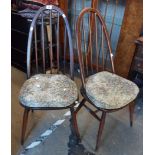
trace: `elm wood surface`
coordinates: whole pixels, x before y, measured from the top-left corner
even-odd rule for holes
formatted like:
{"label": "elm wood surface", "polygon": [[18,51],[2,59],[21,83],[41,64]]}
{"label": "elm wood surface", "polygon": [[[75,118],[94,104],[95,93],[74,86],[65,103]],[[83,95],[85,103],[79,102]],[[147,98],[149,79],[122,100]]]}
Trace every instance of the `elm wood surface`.
{"label": "elm wood surface", "polygon": [[[74,77],[73,71],[74,73],[73,51],[71,35],[69,26],[68,21],[63,11],[59,8],[55,6],[46,6],[39,9],[39,10],[32,21],[30,28],[27,49],[27,76],[28,80],[26,81],[21,89],[21,92],[19,97],[21,105],[26,109],[23,116],[23,124],[22,129],[21,144],[23,144],[26,130],[28,115],[28,110],[58,110],[65,109],[69,108],[73,117],[73,123],[76,132],[77,128],[76,124],[76,119],[74,116],[73,106],[75,105],[75,102],[78,98],[78,93],[75,82],[73,81]],[[59,18],[63,19],[66,34],[64,39],[68,39],[67,46],[64,47],[69,47],[68,53],[70,54],[70,60],[69,67],[65,64],[65,59],[62,61],[60,58],[60,54],[59,33],[60,29],[59,26],[60,22]],[[56,38],[56,50],[55,50],[57,58],[56,69],[56,74],[60,74],[58,75],[52,76],[53,70],[55,67],[53,64],[53,52],[52,54],[53,48],[52,35],[53,31],[52,26],[53,26],[52,21],[52,13],[56,11],[57,15],[57,23],[55,36]],[[41,33],[41,51],[42,61],[39,63],[37,55],[38,54],[37,45],[38,47],[37,41],[38,43],[37,37],[36,28],[38,17],[40,20],[41,27],[40,25]],[[48,24],[50,28],[49,31],[50,36],[49,39],[48,47],[46,50],[45,47],[45,43],[46,45],[44,29],[46,24]],[[35,66],[36,70],[35,74],[38,74],[33,77],[32,66],[31,61],[32,57],[31,56],[33,52],[35,54],[36,62]],[[45,49],[48,53],[50,65],[47,68],[46,64],[47,60],[45,56]],[[50,91],[54,91],[50,84],[54,85],[56,82],[55,89],[56,93],[52,94],[49,94]],[[40,90],[41,94],[45,94],[45,96],[38,97],[37,91]],[[63,81],[59,79],[64,78],[69,82],[66,83],[62,83]],[[46,75],[45,73],[50,68],[50,74]],[[60,68],[60,61],[64,67]],[[42,70],[38,70],[39,64],[41,68],[42,66]],[[52,78],[56,76],[57,77],[53,82]],[[43,12],[47,11],[45,16]],[[35,80],[35,84],[31,82]],[[62,92],[66,92],[63,96]],[[39,74],[41,72],[45,75]],[[66,98],[66,102],[65,102],[64,96]],[[44,17],[46,17],[46,22],[44,18]],[[34,37],[34,43],[32,42]],[[69,102],[69,96],[71,99]],[[76,94],[71,94],[74,92]],[[55,94],[55,96],[50,96]],[[47,97],[46,99],[43,97]],[[53,98],[50,100],[51,97]],[[68,69],[65,68],[68,67]],[[67,74],[66,75],[61,74]]]}
{"label": "elm wood surface", "polygon": [[[80,71],[82,83],[81,93],[83,97],[83,99],[78,107],[75,112],[77,114],[80,109],[84,106],[100,123],[99,127],[95,150],[97,150],[99,146],[102,132],[104,126],[105,118],[106,113],[107,113],[119,110],[125,107],[130,105],[131,104],[130,103],[134,101],[139,91],[138,87],[132,82],[119,76],[115,74],[114,73],[113,56],[111,50],[111,46],[109,36],[103,19],[99,11],[93,8],[85,8],[87,9],[83,9],[79,16],[77,20],[76,27],[78,54],[78,55],[80,67]],[[83,21],[82,19],[86,13],[90,14],[94,14],[94,19],[92,19],[94,23],[95,27],[93,32],[95,35],[95,37],[90,39],[95,39],[94,43],[94,44],[88,41],[87,46],[91,46],[90,48],[95,49],[96,53],[94,52],[97,56],[93,55],[93,59],[95,59],[96,66],[96,70],[94,72],[91,67],[89,71],[88,70],[88,58],[91,58],[92,53],[91,50],[85,51],[85,53],[82,49],[82,39],[81,28],[81,24]],[[101,36],[105,39],[103,44],[107,43],[109,57],[111,64],[111,71],[112,73],[104,71],[100,72],[99,71],[99,63],[103,66],[102,70],[106,70],[105,69],[104,53],[101,60],[103,61],[98,61],[100,55],[96,49],[97,48],[92,48],[92,45],[93,46],[97,47],[97,43],[96,45],[95,43],[97,40],[97,30],[96,25],[100,25],[99,24],[101,25],[103,35]],[[92,109],[85,105],[86,100],[87,101],[94,106],[97,110],[93,111]],[[133,112],[133,108],[130,106],[130,123],[132,126]],[[89,29],[88,32],[89,32],[88,36],[91,36],[91,25],[92,21],[88,23],[90,31]],[[102,112],[102,117],[100,118],[97,114],[98,110]],[[105,52],[103,47],[100,52]],[[88,56],[88,52],[90,52],[90,57],[86,57]],[[98,18],[98,23],[96,24],[97,20],[95,19]],[[80,137],[80,133],[76,134]],[[104,81],[101,80],[105,78],[106,80]],[[103,42],[103,40],[101,37],[101,42]],[[89,83],[89,81],[90,77],[91,79]],[[89,18],[90,17],[91,15],[87,17]],[[105,75],[108,74],[108,76]],[[118,92],[118,97],[117,95]],[[104,97],[102,96],[105,95]],[[118,103],[117,101],[118,98]]]}

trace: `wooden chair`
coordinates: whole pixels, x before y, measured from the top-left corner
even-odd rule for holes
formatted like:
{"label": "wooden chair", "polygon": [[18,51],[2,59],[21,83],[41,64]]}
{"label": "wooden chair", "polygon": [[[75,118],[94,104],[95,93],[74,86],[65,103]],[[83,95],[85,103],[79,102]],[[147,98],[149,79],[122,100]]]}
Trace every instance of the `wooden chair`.
{"label": "wooden chair", "polygon": [[[74,72],[73,51],[71,35],[69,26],[68,21],[65,15],[61,9],[55,6],[51,5],[47,5],[39,9],[39,10],[32,21],[30,28],[28,40],[27,51],[27,79],[21,88],[19,96],[19,100],[24,109],[23,121],[21,139],[21,144],[23,144],[24,140],[27,123],[28,119],[28,115],[30,110],[58,110],[65,109],[69,108],[71,112],[71,115],[73,119],[73,125],[76,126],[76,121],[74,115],[74,108],[75,102],[78,98],[78,91],[75,82],[73,81],[74,77]],[[69,63],[65,61],[67,54],[69,57]],[[62,28],[60,32],[60,20]],[[46,74],[48,69],[49,72],[50,70],[50,74]],[[48,34],[48,39],[47,39],[46,27]],[[64,41],[63,48],[61,41]],[[63,37],[65,38],[60,38],[60,33]],[[41,40],[37,39],[41,37]],[[39,34],[36,32],[40,32]],[[37,30],[40,29],[40,31]]]}
{"label": "wooden chair", "polygon": [[[137,85],[130,81],[126,79],[115,74],[111,44],[107,29],[104,20],[99,11],[93,8],[84,8],[81,12],[77,20],[76,27],[77,40],[78,56],[80,68],[80,72],[82,84],[81,91],[83,98],[80,104],[75,112],[77,116],[78,112],[83,106],[100,122],[97,137],[96,146],[95,150],[97,150],[100,142],[103,129],[105,122],[106,114],[112,112],[119,110],[129,105],[130,113],[130,123],[132,126],[134,101],[139,91]],[[87,105],[89,104],[85,104],[86,100],[98,110],[94,110]],[[100,111],[102,113],[101,117],[96,114]],[[80,137],[79,131],[78,136]]]}

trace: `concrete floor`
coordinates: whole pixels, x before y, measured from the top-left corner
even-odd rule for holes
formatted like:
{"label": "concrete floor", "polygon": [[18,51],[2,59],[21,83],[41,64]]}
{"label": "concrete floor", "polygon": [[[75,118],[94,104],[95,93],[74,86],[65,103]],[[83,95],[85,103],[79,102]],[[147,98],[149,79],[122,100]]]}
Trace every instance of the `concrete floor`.
{"label": "concrete floor", "polygon": [[[82,139],[82,147],[84,147],[83,155],[88,151],[98,155],[143,155],[143,117],[142,102],[142,98],[138,98],[135,110],[135,114],[133,127],[131,128],[129,124],[129,117],[128,108],[112,113],[107,115],[106,122],[104,130],[102,137],[101,144],[98,151],[94,153],[94,149],[96,141],[96,136],[98,128],[98,121],[93,118],[84,108],[79,111],[78,118],[78,123],[80,132]],[[64,118],[63,114],[69,110],[49,111],[35,111],[34,113],[30,113],[25,142],[23,146],[20,145],[20,138],[22,119],[23,112],[23,108],[19,105],[18,98],[19,91],[22,85],[26,78],[26,75],[22,72],[13,67],[12,68],[12,89],[11,87],[12,95],[12,115],[12,155],[21,154],[25,148],[33,142],[45,131],[55,122],[60,119]],[[67,155],[70,149],[68,145],[70,133],[71,135],[69,117],[65,117],[65,122],[61,125],[39,145],[25,152],[26,155]],[[74,151],[74,155],[82,155],[82,153],[78,153],[78,151]],[[79,87],[79,79],[75,79]]]}

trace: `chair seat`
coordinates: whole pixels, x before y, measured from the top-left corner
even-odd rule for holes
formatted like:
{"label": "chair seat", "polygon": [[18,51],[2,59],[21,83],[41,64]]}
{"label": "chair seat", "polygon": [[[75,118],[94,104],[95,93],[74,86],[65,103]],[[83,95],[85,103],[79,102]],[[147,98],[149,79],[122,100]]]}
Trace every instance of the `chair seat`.
{"label": "chair seat", "polygon": [[103,71],[88,77],[86,84],[86,93],[89,99],[94,103],[96,107],[103,109],[115,109],[123,107],[128,104],[136,98],[138,93],[139,93],[139,89],[136,84],[130,81],[115,74],[105,71]]}
{"label": "chair seat", "polygon": [[22,88],[21,89],[19,97],[19,99],[22,105],[28,107],[44,107],[59,108],[63,108],[68,106],[72,104],[76,101],[78,96],[78,91],[75,82],[66,76],[61,74],[38,74],[34,76],[33,76],[24,83]]}

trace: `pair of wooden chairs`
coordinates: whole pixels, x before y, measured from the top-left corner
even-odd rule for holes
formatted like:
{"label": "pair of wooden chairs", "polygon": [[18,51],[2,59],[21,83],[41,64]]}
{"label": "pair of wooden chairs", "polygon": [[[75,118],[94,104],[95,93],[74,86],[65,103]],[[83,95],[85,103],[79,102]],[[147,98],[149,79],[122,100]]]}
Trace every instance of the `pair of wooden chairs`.
{"label": "pair of wooden chairs", "polygon": [[[75,132],[78,138],[80,138],[77,122],[77,112],[84,106],[100,123],[97,137],[96,148],[97,151],[100,142],[105,120],[106,114],[110,112],[116,111],[129,105],[130,113],[130,121],[132,126],[133,112],[133,102],[139,92],[138,88],[134,83],[115,74],[111,44],[105,23],[99,11],[93,8],[85,8],[80,14],[77,20],[76,27],[77,45],[81,79],[82,83],[81,92],[83,98],[78,107],[74,108],[75,104],[78,99],[78,90],[74,81],[74,55],[71,34],[67,18],[61,9],[55,6],[48,5],[41,8],[37,13],[32,21],[29,33],[27,49],[27,79],[23,85],[20,92],[19,99],[21,104],[24,108],[21,142],[23,144],[25,135],[29,111],[32,110],[60,110],[69,108],[71,112],[71,116],[73,119],[73,124]],[[96,109],[94,112],[85,102],[88,102],[93,105]],[[39,26],[41,38],[40,41],[37,36],[37,32],[38,30],[37,25]],[[97,114],[98,110],[102,112],[101,118]],[[46,74],[46,70],[50,68],[50,74]],[[48,33],[48,40],[45,34],[46,30]],[[110,66],[111,70],[106,71]],[[59,38],[61,33],[63,37]],[[61,22],[61,29],[60,26],[60,20]]]}

